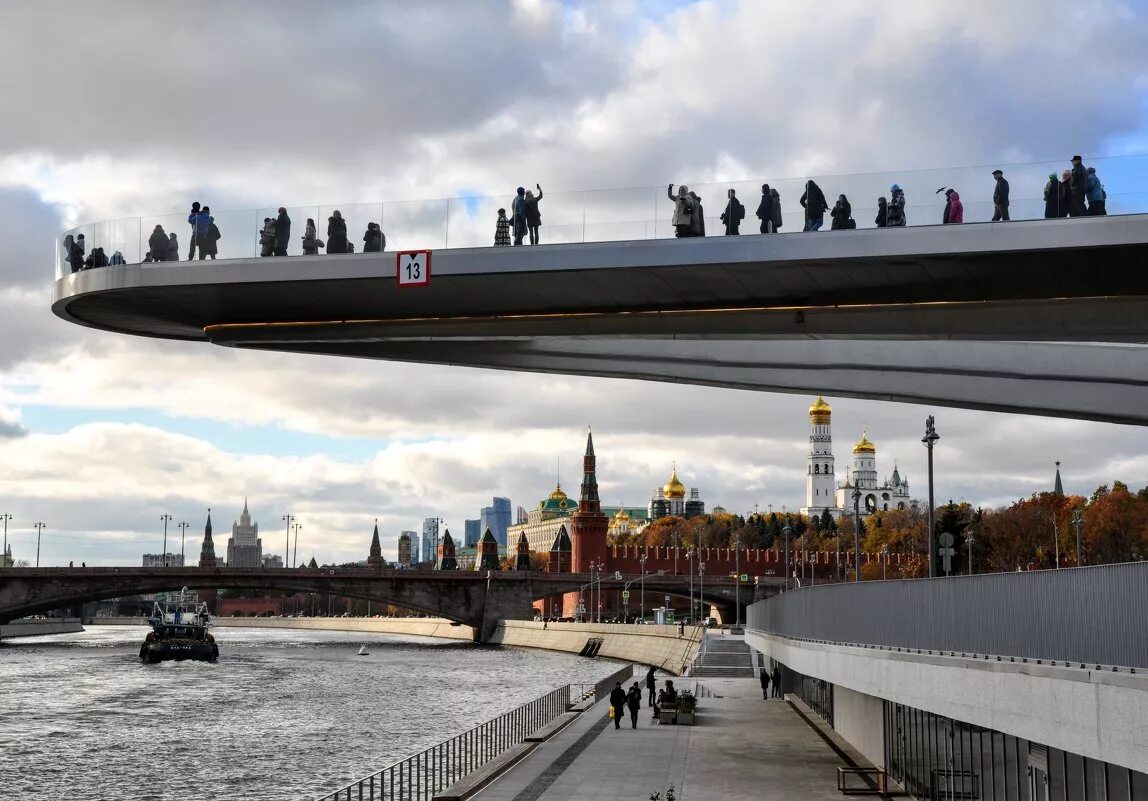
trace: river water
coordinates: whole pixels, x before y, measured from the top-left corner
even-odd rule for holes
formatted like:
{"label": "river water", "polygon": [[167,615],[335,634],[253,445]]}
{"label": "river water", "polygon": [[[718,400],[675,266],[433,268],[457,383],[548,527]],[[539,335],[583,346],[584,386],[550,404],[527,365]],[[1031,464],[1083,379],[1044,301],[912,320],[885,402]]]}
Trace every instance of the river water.
{"label": "river water", "polygon": [[[51,799],[55,801],[231,799],[279,801],[313,798],[450,737],[565,683],[594,682],[618,668],[616,664],[542,650],[503,648],[399,635],[318,631],[214,628],[221,655],[217,665],[189,662],[142,666],[137,655],[147,627],[95,626],[80,634],[3,641],[0,645],[0,799]],[[368,645],[370,656],[355,655],[362,643]]]}

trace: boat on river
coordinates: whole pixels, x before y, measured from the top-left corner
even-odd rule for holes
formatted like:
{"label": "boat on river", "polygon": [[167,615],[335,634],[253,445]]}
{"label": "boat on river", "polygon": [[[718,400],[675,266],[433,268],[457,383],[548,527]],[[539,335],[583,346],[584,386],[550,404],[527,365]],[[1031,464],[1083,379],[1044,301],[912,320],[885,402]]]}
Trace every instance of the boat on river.
{"label": "boat on river", "polygon": [[185,587],[178,596],[164,604],[156,601],[147,623],[153,628],[140,648],[139,660],[146,665],[166,661],[182,661],[186,660],[216,662],[219,654],[218,646],[208,630],[210,626],[210,615],[205,602],[197,602],[197,598],[190,597]]}

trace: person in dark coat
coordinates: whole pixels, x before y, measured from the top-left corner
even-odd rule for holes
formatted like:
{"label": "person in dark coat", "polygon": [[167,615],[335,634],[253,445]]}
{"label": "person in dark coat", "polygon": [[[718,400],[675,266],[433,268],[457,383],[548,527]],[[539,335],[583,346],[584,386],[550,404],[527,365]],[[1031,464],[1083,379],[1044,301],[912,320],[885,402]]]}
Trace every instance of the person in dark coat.
{"label": "person in dark coat", "polygon": [[1054,219],[1060,216],[1059,212],[1060,200],[1062,192],[1060,183],[1055,173],[1050,173],[1043,191],[1043,197],[1045,205],[1044,212],[1045,219]]}
{"label": "person in dark coat", "polygon": [[772,672],[771,682],[773,687],[772,693],[775,698],[782,698],[781,685],[781,676],[779,667],[775,665]]}
{"label": "person in dark coat", "polygon": [[675,205],[672,221],[677,239],[693,236],[691,224],[693,212],[693,205],[688,188],[684,185],[680,186],[676,197],[673,192],[673,184],[668,184],[667,196]]}
{"label": "person in dark coat", "polygon": [[616,682],[615,687],[610,693],[609,700],[610,704],[613,709],[613,720],[615,729],[620,729],[620,721],[625,712],[627,697],[627,693],[622,687],[620,682]]}
{"label": "person in dark coat", "polygon": [[805,191],[799,201],[800,205],[805,208],[805,231],[818,231],[823,224],[825,212],[829,209],[826,199],[820,187],[814,181],[808,180]]}
{"label": "person in dark coat", "polygon": [[769,694],[770,676],[768,670],[764,667],[762,667],[759,672],[759,678],[763,694],[763,700],[768,700]]}
{"label": "person in dark coat", "polygon": [[741,220],[744,219],[745,213],[744,207],[736,197],[735,190],[731,188],[727,192],[728,202],[725,210],[720,218],[725,227],[725,235],[739,235],[739,228]]}
{"label": "person in dark coat", "polygon": [[760,221],[760,233],[765,234],[774,232],[773,219],[773,200],[770,188],[768,184],[762,184],[762,196],[756,214]]}
{"label": "person in dark coat", "polygon": [[284,206],[278,209],[278,215],[276,219],[275,234],[275,244],[274,255],[279,256],[287,256],[291,227],[291,221]]}
{"label": "person in dark coat", "polygon": [[877,211],[875,219],[875,224],[877,228],[886,228],[888,224],[888,216],[887,201],[884,196],[879,196],[877,203]]}
{"label": "person in dark coat", "polygon": [[1009,212],[1009,183],[1003,176],[1003,172],[997,168],[992,174],[996,182],[993,195],[994,213],[991,221],[1010,221]]}
{"label": "person in dark coat", "polygon": [[364,243],[363,252],[381,252],[383,249],[383,235],[378,224],[373,222],[369,222],[363,238]]}
{"label": "person in dark coat", "polygon": [[944,192],[946,200],[942,216],[942,225],[949,224],[951,211],[951,198],[953,191],[951,188],[941,187],[943,188],[937,190],[937,193]]}
{"label": "person in dark coat", "polygon": [[1087,172],[1083,166],[1081,157],[1078,155],[1073,157],[1069,181],[1069,216],[1076,217],[1087,216],[1085,202],[1087,191]]}
{"label": "person in dark coat", "polygon": [[515,197],[512,201],[511,213],[514,238],[513,246],[522,246],[522,241],[527,232],[526,212],[525,189],[521,186],[517,188]]}
{"label": "person in dark coat", "polygon": [[347,226],[339,210],[335,210],[328,222],[326,250],[328,254],[343,254],[348,252]]}
{"label": "person in dark coat", "polygon": [[637,729],[637,718],[641,703],[641,690],[637,682],[634,682],[626,696],[626,703],[628,708],[633,729]]}
{"label": "person in dark coat", "polygon": [[530,244],[535,245],[539,243],[539,228],[541,224],[540,211],[537,203],[542,199],[543,195],[540,185],[536,184],[536,189],[539,191],[536,197],[529,189],[524,196],[524,207],[527,230],[528,230]]}
{"label": "person in dark coat", "polygon": [[779,191],[775,188],[771,188],[770,193],[772,201],[773,225],[773,231],[778,232],[783,224],[782,206]]}
{"label": "person in dark coat", "polygon": [[1069,216],[1071,211],[1071,193],[1070,189],[1071,173],[1071,169],[1067,169],[1062,172],[1060,185],[1059,211],[1058,215],[1061,219]]}
{"label": "person in dark coat", "polygon": [[650,666],[645,679],[648,692],[648,705],[652,706],[655,702],[656,681],[655,674],[655,667]]}
{"label": "person in dark coat", "polygon": [[851,205],[845,195],[841,193],[831,212],[831,230],[847,230],[857,227],[851,217]]}
{"label": "person in dark coat", "polygon": [[214,260],[217,258],[218,250],[218,242],[221,237],[221,234],[213,218],[210,214],[210,207],[204,206],[201,213],[208,218],[207,229],[201,237],[198,244],[200,261],[206,258]]}
{"label": "person in dark coat", "polygon": [[77,272],[83,269],[85,258],[85,235],[81,233],[74,238],[70,236],[65,241],[66,249],[68,254],[66,259],[68,262],[73,273]]}
{"label": "person in dark coat", "polygon": [[148,243],[153,262],[165,261],[168,248],[168,237],[161,225],[156,225],[152,233],[149,238]]}
{"label": "person in dark coat", "polygon": [[691,236],[702,237],[706,237],[704,211],[701,199],[692,189],[689,194],[693,207],[690,224]]}
{"label": "person in dark coat", "polygon": [[190,240],[190,246],[188,258],[189,261],[194,259],[197,245],[199,241],[200,234],[201,206],[200,202],[193,202],[188,217],[188,222],[192,229]]}
{"label": "person in dark coat", "polygon": [[302,247],[303,255],[317,255],[319,247],[324,247],[325,243],[318,239],[316,224],[312,218],[307,218],[305,226],[305,232],[302,238]]}
{"label": "person in dark coat", "polygon": [[177,235],[173,232],[168,235],[169,242],[166,260],[177,262],[179,260],[179,245]]}

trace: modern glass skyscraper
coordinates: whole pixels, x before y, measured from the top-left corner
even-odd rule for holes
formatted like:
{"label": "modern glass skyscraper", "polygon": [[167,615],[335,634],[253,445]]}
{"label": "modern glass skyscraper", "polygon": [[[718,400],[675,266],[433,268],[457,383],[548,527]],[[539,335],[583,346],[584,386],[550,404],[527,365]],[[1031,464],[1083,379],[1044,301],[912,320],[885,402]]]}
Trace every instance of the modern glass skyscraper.
{"label": "modern glass skyscraper", "polygon": [[511,523],[512,508],[509,498],[493,497],[491,506],[483,508],[480,512],[479,526],[480,530],[480,537],[488,528],[504,551],[507,544],[507,530]]}
{"label": "modern glass skyscraper", "polygon": [[463,546],[468,548],[476,546],[483,533],[480,519],[469,519],[464,521],[464,537]]}
{"label": "modern glass skyscraper", "polygon": [[423,522],[421,535],[419,545],[419,562],[434,562],[436,555],[436,550],[439,540],[439,518],[426,518]]}

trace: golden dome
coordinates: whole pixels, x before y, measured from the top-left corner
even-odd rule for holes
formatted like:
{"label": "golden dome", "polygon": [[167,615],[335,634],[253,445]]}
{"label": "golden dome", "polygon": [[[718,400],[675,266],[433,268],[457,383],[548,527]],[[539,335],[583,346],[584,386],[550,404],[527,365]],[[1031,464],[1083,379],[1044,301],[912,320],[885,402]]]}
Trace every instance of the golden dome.
{"label": "golden dome", "polygon": [[809,414],[811,423],[829,425],[831,418],[831,407],[820,394],[816,400],[809,408]]}
{"label": "golden dome", "polygon": [[664,495],[668,499],[680,499],[685,498],[686,492],[686,488],[679,480],[676,474],[676,465],[673,470],[670,478],[663,488]]}
{"label": "golden dome", "polygon": [[569,510],[576,508],[577,504],[569,499],[559,484],[550,494],[547,499],[543,500],[539,505],[539,508],[545,511],[559,512],[564,513]]}
{"label": "golden dome", "polygon": [[854,448],[854,453],[875,453],[876,449],[875,444],[868,440],[866,432],[856,444]]}
{"label": "golden dome", "polygon": [[618,511],[615,516],[615,521],[628,521],[630,518],[630,516],[623,506]]}

